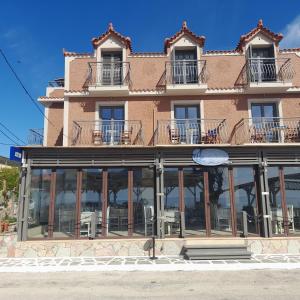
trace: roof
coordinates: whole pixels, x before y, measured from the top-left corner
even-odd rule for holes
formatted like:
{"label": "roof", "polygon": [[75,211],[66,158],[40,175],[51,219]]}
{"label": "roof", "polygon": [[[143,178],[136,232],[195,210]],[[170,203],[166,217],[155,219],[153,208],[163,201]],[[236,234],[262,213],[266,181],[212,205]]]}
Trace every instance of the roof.
{"label": "roof", "polygon": [[260,19],[256,27],[246,34],[241,36],[240,39],[240,40],[236,48],[237,51],[242,51],[244,45],[249,41],[257,34],[261,32],[263,34],[272,40],[277,44],[280,42],[283,37],[284,36],[280,33],[277,34],[273,32],[269,29],[263,26],[263,23],[262,19]]}
{"label": "roof", "polygon": [[98,48],[96,47],[108,38],[108,37],[113,36],[122,41],[124,45],[132,51],[131,42],[131,41],[130,37],[126,37],[122,35],[116,31],[115,30],[112,23],[109,23],[108,30],[103,34],[97,38],[93,38],[92,41],[94,48]]}
{"label": "roof", "polygon": [[187,35],[188,36],[202,47],[204,46],[205,38],[204,36],[198,36],[188,29],[186,21],[184,21],[182,25],[181,30],[174,34],[172,37],[165,39],[164,50],[166,54],[167,50],[171,45],[172,44],[179,40],[183,35]]}

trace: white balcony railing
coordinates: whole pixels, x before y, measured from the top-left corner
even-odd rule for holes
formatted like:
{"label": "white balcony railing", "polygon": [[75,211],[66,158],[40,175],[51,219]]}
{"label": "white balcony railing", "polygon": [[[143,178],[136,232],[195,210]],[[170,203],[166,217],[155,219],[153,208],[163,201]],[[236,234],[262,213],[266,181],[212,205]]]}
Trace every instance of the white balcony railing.
{"label": "white balcony railing", "polygon": [[166,84],[197,84],[206,83],[207,77],[206,64],[206,60],[175,60],[166,62]]}
{"label": "white balcony railing", "polygon": [[88,71],[86,83],[87,86],[99,87],[100,86],[126,86],[130,84],[130,66],[129,62],[90,62],[88,65]]}
{"label": "white balcony railing", "polygon": [[234,138],[233,142],[236,144],[251,143],[293,143],[300,142],[300,118],[275,118],[255,118],[243,119],[235,126],[234,133]]}
{"label": "white balcony railing", "polygon": [[177,119],[175,120],[159,120],[157,125],[155,143],[158,145],[166,145],[171,144],[175,145],[186,144],[220,144],[227,143],[228,137],[226,121],[225,120],[207,119]]}
{"label": "white balcony railing", "polygon": [[73,124],[72,145],[76,146],[81,145],[109,146],[120,145],[144,145],[142,127],[141,121],[112,120],[100,120],[98,121],[74,121]]}

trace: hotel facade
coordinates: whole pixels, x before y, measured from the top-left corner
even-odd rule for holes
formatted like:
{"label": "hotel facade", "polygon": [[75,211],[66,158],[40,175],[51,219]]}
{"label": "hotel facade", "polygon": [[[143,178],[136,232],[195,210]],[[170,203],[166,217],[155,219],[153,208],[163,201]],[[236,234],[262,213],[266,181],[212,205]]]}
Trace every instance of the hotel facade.
{"label": "hotel facade", "polygon": [[281,36],[266,28],[260,20],[255,28],[241,36],[234,50],[205,51],[205,37],[196,35],[184,21],[180,30],[164,41],[164,51],[160,53],[137,53],[133,51],[131,38],[121,35],[110,23],[106,32],[92,40],[93,53],[64,52],[65,70],[64,77],[49,83],[45,95],[38,99],[45,108],[44,131],[32,129],[29,144],[23,148],[18,227],[18,241],[32,240],[85,239],[141,239],[149,237],[183,239],[224,237],[234,239],[292,237],[300,234],[300,49],[280,49]]}

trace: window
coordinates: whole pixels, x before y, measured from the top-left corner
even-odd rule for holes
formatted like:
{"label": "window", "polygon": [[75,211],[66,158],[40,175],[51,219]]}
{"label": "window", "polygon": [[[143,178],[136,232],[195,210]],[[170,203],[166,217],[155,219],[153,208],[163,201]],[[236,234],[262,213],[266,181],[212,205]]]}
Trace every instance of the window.
{"label": "window", "polygon": [[103,66],[102,69],[102,81],[103,85],[118,85],[122,84],[122,77],[123,79],[122,70],[122,53],[117,52],[115,53],[109,53],[104,52],[102,55]]}

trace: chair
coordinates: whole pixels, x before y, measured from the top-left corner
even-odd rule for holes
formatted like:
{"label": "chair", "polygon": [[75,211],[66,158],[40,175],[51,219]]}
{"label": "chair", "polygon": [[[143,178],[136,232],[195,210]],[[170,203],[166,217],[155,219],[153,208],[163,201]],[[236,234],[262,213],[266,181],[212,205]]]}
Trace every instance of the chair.
{"label": "chair", "polygon": [[168,230],[168,235],[171,235],[173,230],[173,227],[178,227],[177,230],[179,230],[180,218],[180,212],[177,210],[173,210],[174,209],[170,210],[166,210],[164,211],[164,215],[166,219],[166,222]]}
{"label": "chair", "polygon": [[202,139],[202,143],[207,144],[215,144],[220,143],[220,138],[217,127],[213,129],[209,129],[205,135],[204,135]]}
{"label": "chair", "polygon": [[169,136],[171,144],[179,144],[180,142],[180,136],[178,128],[169,128]]}
{"label": "chair", "polygon": [[231,229],[231,222],[230,224],[231,217],[230,208],[217,208],[216,215],[216,227],[220,230],[230,231]]}
{"label": "chair", "polygon": [[150,226],[148,225],[151,225],[151,227],[150,231],[152,232],[152,225],[154,214],[154,207],[152,206],[144,206],[144,216],[145,232],[145,236],[148,236],[148,229]]}
{"label": "chair", "polygon": [[250,128],[251,137],[250,135],[251,144],[252,143],[260,143],[265,142],[265,130],[261,128],[254,126],[253,129],[252,133]]}
{"label": "chair", "polygon": [[288,219],[288,225],[290,230],[294,232],[295,231],[294,218],[294,210],[293,205],[287,205]]}
{"label": "chair", "polygon": [[132,127],[128,130],[123,130],[121,137],[121,143],[125,145],[131,144],[131,141],[133,129]]}
{"label": "chair", "polygon": [[93,144],[102,144],[103,142],[103,132],[100,130],[93,130],[92,133],[92,140]]}

